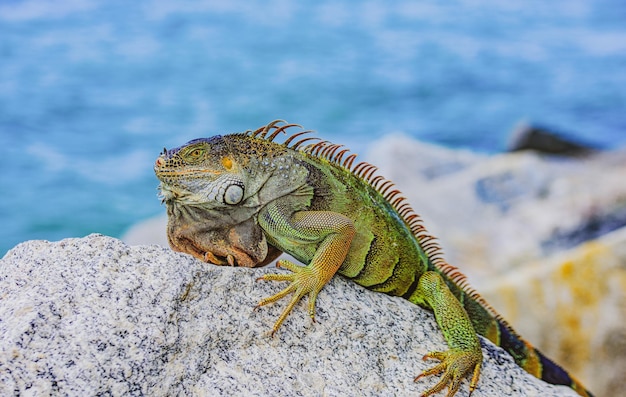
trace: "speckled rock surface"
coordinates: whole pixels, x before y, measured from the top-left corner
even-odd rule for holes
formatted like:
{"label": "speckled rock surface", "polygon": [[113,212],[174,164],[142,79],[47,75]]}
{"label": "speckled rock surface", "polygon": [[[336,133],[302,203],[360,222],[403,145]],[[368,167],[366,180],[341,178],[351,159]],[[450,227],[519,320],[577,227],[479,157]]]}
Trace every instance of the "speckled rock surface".
{"label": "speckled rock surface", "polygon": [[[443,349],[445,344],[431,314],[400,299],[370,292],[337,277],[327,286],[318,299],[317,323],[311,323],[302,302],[273,339],[268,332],[285,302],[252,311],[259,299],[278,290],[280,285],[253,281],[261,274],[275,269],[218,268],[158,246],[131,247],[114,238],[92,235],[82,239],[70,239],[55,243],[32,241],[21,244],[9,252],[0,262],[0,395],[134,395],[139,396],[202,395],[415,396],[436,381],[432,378],[416,384],[412,378],[431,364],[420,359],[427,351]],[[474,396],[575,396],[568,388],[548,385],[521,371],[506,353],[485,341],[483,375]],[[465,381],[459,395],[467,395],[468,385]]]}

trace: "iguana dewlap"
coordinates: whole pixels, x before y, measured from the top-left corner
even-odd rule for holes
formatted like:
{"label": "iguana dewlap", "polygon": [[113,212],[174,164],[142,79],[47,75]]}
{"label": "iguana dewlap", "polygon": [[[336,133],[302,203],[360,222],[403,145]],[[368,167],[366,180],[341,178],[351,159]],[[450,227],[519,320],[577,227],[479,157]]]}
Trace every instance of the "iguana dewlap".
{"label": "iguana dewlap", "polygon": [[261,266],[271,262],[282,252],[287,252],[305,265],[299,265],[283,259],[277,263],[290,273],[265,275],[261,279],[289,282],[284,290],[259,302],[261,306],[291,295],[290,301],[272,328],[275,333],[301,297],[307,296],[310,316],[314,318],[316,297],[325,284],[337,273],[371,290],[399,296],[432,311],[449,347],[446,352],[430,352],[424,357],[439,360],[438,364],[416,377],[443,374],[439,382],[422,396],[428,396],[448,387],[448,397],[455,394],[464,378],[470,378],[470,393],[477,387],[483,357],[477,334],[482,335],[509,352],[520,366],[532,374],[550,383],[570,386],[583,396],[592,396],[575,379],[517,335],[474,290],[468,287],[465,277],[454,267],[445,262],[433,237],[427,234],[421,221],[390,181],[376,175],[376,168],[368,163],[354,163],[356,155],[337,145],[308,136],[309,131],[298,131],[280,143],[273,142],[276,137],[295,125],[275,121],[254,131],[193,140],[178,148],[164,151],[156,160],[155,171],[161,182],[160,191],[168,212],[168,237],[172,249],[190,254],[204,261],[222,265]]}

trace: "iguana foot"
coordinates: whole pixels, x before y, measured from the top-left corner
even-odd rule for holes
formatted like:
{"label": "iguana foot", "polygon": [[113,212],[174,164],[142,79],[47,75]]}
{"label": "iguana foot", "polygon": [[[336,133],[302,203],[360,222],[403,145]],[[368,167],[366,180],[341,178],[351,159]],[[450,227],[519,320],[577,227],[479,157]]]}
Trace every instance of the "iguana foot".
{"label": "iguana foot", "polygon": [[272,329],[272,336],[276,333],[278,329],[299,300],[307,294],[309,298],[309,314],[312,320],[315,321],[315,303],[318,293],[328,281],[328,278],[311,266],[300,266],[287,260],[281,260],[277,262],[277,267],[282,267],[293,272],[289,274],[266,274],[256,280],[277,281],[291,281],[290,285],[281,291],[272,296],[262,299],[255,308],[266,305],[281,299],[291,293],[293,293],[291,300],[279,317]]}
{"label": "iguana foot", "polygon": [[449,350],[445,352],[429,352],[422,358],[425,360],[429,358],[440,360],[441,362],[435,366],[423,372],[414,379],[416,381],[425,376],[436,375],[443,372],[443,375],[439,382],[420,396],[424,397],[429,396],[440,391],[448,385],[448,390],[447,397],[451,397],[455,395],[459,388],[462,380],[472,372],[472,377],[470,383],[470,396],[475,389],[480,375],[482,360],[482,353],[479,347],[478,351],[454,350]]}

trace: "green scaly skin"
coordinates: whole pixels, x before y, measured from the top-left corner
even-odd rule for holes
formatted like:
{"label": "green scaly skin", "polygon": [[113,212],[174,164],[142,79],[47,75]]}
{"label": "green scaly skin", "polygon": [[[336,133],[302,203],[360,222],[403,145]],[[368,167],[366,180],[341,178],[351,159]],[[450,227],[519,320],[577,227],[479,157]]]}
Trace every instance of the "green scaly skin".
{"label": "green scaly skin", "polygon": [[325,141],[303,145],[311,139],[304,130],[289,137],[281,145],[272,141],[292,125],[275,121],[255,131],[195,140],[170,151],[164,150],[155,163],[155,172],[161,182],[160,189],[168,210],[168,237],[172,249],[191,254],[204,261],[222,265],[261,266],[271,262],[282,252],[288,253],[306,266],[282,260],[277,263],[291,273],[264,275],[262,280],[290,282],[284,290],[259,302],[260,307],[292,294],[291,300],[274,325],[272,333],[276,332],[297,302],[307,295],[310,315],[314,319],[316,297],[327,282],[337,273],[371,290],[403,297],[413,303],[432,311],[449,347],[446,352],[430,352],[424,357],[439,360],[438,364],[416,377],[443,374],[439,382],[421,395],[428,396],[448,387],[447,397],[456,394],[463,379],[470,376],[470,394],[477,386],[482,362],[482,353],[477,333],[508,350],[520,366],[536,376],[552,383],[568,385],[584,396],[591,395],[574,379],[517,335],[489,306],[481,297],[467,286],[463,275],[442,260],[432,237],[426,234],[421,222],[390,182],[374,174],[376,168],[366,163],[353,164],[355,155]]}

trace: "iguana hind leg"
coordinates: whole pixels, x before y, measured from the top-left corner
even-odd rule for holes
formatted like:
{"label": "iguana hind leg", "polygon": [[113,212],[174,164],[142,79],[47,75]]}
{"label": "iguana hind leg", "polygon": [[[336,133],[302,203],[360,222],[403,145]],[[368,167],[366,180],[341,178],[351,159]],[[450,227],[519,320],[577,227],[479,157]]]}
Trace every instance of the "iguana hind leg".
{"label": "iguana hind leg", "polygon": [[416,291],[408,300],[421,305],[429,307],[433,310],[437,322],[450,348],[447,352],[430,352],[425,355],[424,359],[430,358],[440,360],[440,363],[425,371],[415,378],[415,382],[425,376],[443,374],[441,378],[437,384],[422,394],[423,397],[431,395],[448,386],[448,397],[453,396],[458,390],[463,379],[471,375],[470,386],[470,396],[476,387],[479,378],[483,358],[479,339],[464,308],[447,286],[440,275],[430,270],[421,276]]}

